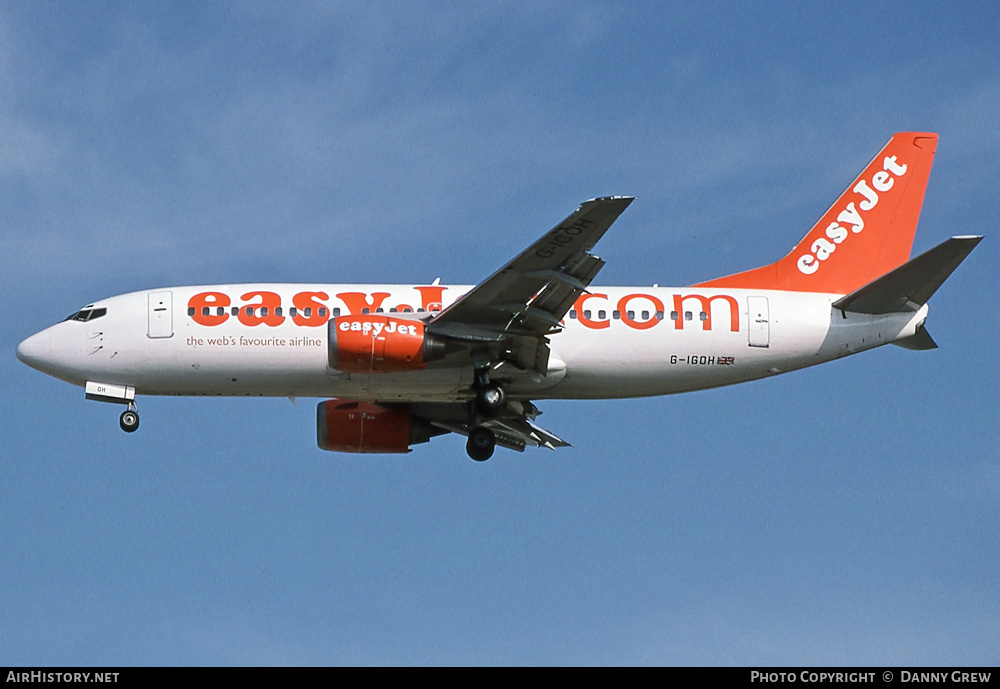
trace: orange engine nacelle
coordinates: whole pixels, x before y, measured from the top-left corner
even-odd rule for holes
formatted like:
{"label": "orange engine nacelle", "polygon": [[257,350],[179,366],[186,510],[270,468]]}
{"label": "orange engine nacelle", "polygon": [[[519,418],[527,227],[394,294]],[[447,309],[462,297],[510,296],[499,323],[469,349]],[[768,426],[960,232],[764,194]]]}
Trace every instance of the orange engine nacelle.
{"label": "orange engine nacelle", "polygon": [[334,318],[328,322],[329,344],[328,358],[330,368],[347,373],[385,373],[420,370],[426,367],[427,362],[444,355],[444,343],[426,331],[423,322],[380,315],[361,315]]}
{"label": "orange engine nacelle", "polygon": [[317,407],[317,442],[320,449],[341,452],[364,453],[409,453],[411,445],[426,442],[433,436],[443,432],[436,429],[423,419],[413,416],[409,407],[405,405],[386,407],[370,403],[333,399],[319,403]]}

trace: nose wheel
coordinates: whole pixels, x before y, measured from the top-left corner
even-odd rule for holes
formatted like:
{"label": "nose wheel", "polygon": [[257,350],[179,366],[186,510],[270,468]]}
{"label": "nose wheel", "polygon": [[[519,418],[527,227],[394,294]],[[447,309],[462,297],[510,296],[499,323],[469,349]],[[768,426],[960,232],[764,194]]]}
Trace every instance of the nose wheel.
{"label": "nose wheel", "polygon": [[126,411],[122,413],[119,420],[121,429],[125,432],[131,433],[137,430],[139,426],[139,416],[134,404],[130,403]]}

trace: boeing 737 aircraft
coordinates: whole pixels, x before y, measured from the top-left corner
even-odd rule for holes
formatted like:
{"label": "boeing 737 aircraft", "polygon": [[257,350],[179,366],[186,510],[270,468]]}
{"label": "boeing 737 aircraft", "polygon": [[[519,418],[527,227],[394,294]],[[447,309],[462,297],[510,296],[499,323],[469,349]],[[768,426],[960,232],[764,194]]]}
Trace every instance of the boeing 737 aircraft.
{"label": "boeing 737 aircraft", "polygon": [[317,406],[317,440],[321,449],[343,452],[397,453],[449,431],[467,436],[468,455],[479,462],[491,458],[496,445],[520,451],[529,445],[556,448],[568,443],[535,424],[538,399],[593,399],[664,395],[740,383],[818,364],[890,343],[918,351],[937,347],[925,328],[929,298],[982,239],[977,236],[953,237],[911,261],[910,252],[938,138],[933,133],[898,133],[890,141],[787,256],[770,265],[686,287],[590,287],[604,263],[591,250],[633,199],[609,196],[584,202],[577,210],[478,286],[262,284],[167,287],[108,298],[87,305],[64,320],[20,342],[16,356],[31,367],[84,388],[87,399],[125,404],[119,426],[129,433],[139,428],[136,395],[286,396],[327,398]]}

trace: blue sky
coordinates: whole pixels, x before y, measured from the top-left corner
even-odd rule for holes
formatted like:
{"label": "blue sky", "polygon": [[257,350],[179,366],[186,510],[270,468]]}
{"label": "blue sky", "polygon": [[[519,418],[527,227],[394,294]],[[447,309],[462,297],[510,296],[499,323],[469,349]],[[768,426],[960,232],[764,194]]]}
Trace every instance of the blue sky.
{"label": "blue sky", "polygon": [[[0,325],[0,420],[0,665],[221,664],[997,664],[1000,645],[1000,440],[995,421],[1000,387],[989,293],[996,285],[1000,126],[1000,11],[991,3],[729,3],[263,3],[81,4],[14,1],[0,5],[0,291],[7,316]],[[767,381],[668,398],[605,402],[544,402],[542,423],[575,445],[559,451],[499,452],[483,466],[467,460],[459,437],[439,438],[403,457],[325,454],[315,447],[314,400],[142,398],[140,433],[120,433],[116,407],[84,401],[83,392],[19,364],[15,344],[95,298],[165,285],[255,281],[476,283],[588,198],[615,193],[639,197],[600,243],[601,284],[688,284],[770,262],[787,252],[895,131],[936,131],[941,137],[914,249],[921,252],[956,233],[988,236],[932,301],[928,328],[942,348],[921,353],[890,347]]]}

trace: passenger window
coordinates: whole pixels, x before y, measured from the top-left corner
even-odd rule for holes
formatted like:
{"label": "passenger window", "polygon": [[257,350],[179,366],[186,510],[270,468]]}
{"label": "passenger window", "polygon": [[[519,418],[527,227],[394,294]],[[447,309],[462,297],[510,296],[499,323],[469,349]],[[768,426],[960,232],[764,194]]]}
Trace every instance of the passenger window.
{"label": "passenger window", "polygon": [[599,310],[598,313],[598,318],[604,320],[602,319],[606,319],[606,311],[604,310]]}
{"label": "passenger window", "polygon": [[569,315],[571,320],[572,319],[577,319],[577,314],[575,310],[570,310]]}
{"label": "passenger window", "polygon": [[[333,311],[334,318],[335,317],[340,317],[341,313],[341,309],[337,306]],[[321,309],[320,315],[325,315],[326,313],[325,309]]]}
{"label": "passenger window", "polygon": [[686,321],[690,321],[694,318],[692,312],[688,311],[689,312],[685,312],[684,316]]}
{"label": "passenger window", "polygon": [[311,307],[305,307],[303,310],[303,316],[307,318],[310,318],[312,314],[312,310]]}
{"label": "passenger window", "polygon": [[643,311],[642,312],[642,319],[645,320],[649,320],[649,311],[645,310]]}
{"label": "passenger window", "polygon": [[202,315],[205,316],[209,316],[210,314],[210,307],[206,306],[202,308]]}
{"label": "passenger window", "polygon": [[195,308],[193,307],[189,307],[188,310],[188,316],[194,316],[196,312]]}
{"label": "passenger window", "polygon": [[664,320],[664,311],[657,311],[656,314],[656,319],[661,321]]}
{"label": "passenger window", "polygon": [[583,312],[585,318],[589,320],[590,319],[592,314],[591,310],[588,309]]}
{"label": "passenger window", "polygon": [[707,320],[707,313],[703,311],[699,314],[699,319],[703,322]]}
{"label": "passenger window", "polygon": [[292,318],[293,317],[297,315],[297,308],[295,307],[290,307],[289,310],[289,314]]}
{"label": "passenger window", "polygon": [[321,306],[318,310],[319,317],[320,316],[326,316],[328,312],[326,308]]}
{"label": "passenger window", "polygon": [[627,310],[627,315],[629,319],[634,320],[635,316],[635,312],[632,310]]}
{"label": "passenger window", "polygon": [[678,312],[676,311],[671,311],[670,314],[670,318],[673,322],[678,320]]}

